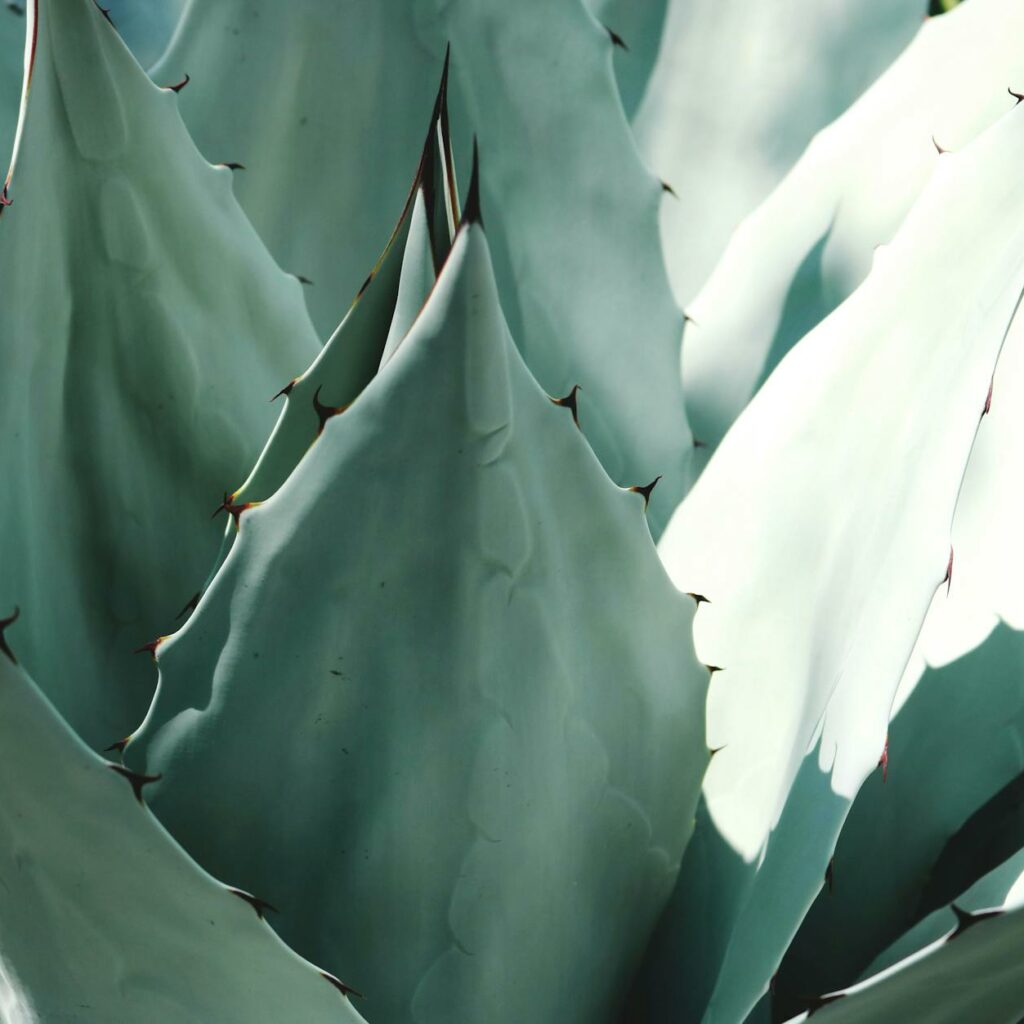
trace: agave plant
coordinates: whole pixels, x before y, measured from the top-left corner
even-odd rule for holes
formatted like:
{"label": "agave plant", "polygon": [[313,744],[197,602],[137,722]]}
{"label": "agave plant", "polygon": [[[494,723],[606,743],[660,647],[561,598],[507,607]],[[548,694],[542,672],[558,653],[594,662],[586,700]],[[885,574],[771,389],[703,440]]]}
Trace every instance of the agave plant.
{"label": "agave plant", "polygon": [[1022,12],[1013,0],[975,0],[927,15],[925,0],[715,0],[404,3],[394,0],[135,1],[107,11],[88,0],[32,0],[0,11],[0,132],[12,154],[0,211],[0,926],[0,1018],[5,1024],[368,1021],[372,1024],[762,1024],[792,1020],[1012,1024],[1024,1017],[1024,675],[1021,484],[1024,269]]}

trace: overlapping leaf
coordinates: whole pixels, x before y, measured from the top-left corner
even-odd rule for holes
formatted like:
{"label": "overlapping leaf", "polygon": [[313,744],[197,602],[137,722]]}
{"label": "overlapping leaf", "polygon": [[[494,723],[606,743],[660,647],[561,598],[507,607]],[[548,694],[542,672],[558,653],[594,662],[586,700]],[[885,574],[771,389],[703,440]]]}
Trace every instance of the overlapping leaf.
{"label": "overlapping leaf", "polygon": [[[995,363],[1024,282],[1024,205],[1012,168],[1024,152],[1024,119],[1013,111],[964,151],[947,157],[865,285],[787,357],[727,437],[697,486],[678,511],[662,543],[662,553],[677,583],[711,598],[697,622],[698,650],[724,669],[711,688],[708,715],[709,743],[724,747],[711,764],[704,789],[712,826],[724,850],[710,863],[708,884],[733,928],[720,927],[722,968],[706,1014],[709,1021],[740,1020],[763,991],[800,919],[819,887],[848,804],[882,752],[893,696],[934,592],[948,574],[952,516]],[[698,925],[691,921],[689,941],[698,943]]]}
{"label": "overlapping leaf", "polygon": [[177,113],[175,93],[151,85],[109,23],[90,0],[52,0],[27,11],[28,37],[36,42],[14,171],[0,228],[0,473],[6,484],[0,507],[0,603],[23,608],[22,659],[72,726],[93,746],[106,745],[139,721],[150,692],[150,667],[132,650],[172,625],[175,614],[202,582],[219,540],[209,515],[222,491],[244,477],[274,421],[268,398],[320,349],[301,299],[301,286],[275,266],[231,195],[231,170],[211,167],[197,154]]}
{"label": "overlapping leaf", "polygon": [[315,320],[324,332],[335,324],[337,295],[354,295],[393,224],[417,162],[421,133],[447,44],[452,44],[452,116],[457,151],[468,152],[472,132],[491,156],[484,197],[502,301],[514,335],[532,372],[551,394],[565,394],[578,383],[588,398],[585,420],[589,439],[612,478],[622,485],[644,484],[660,473],[665,479],[652,501],[651,526],[657,534],[682,493],[691,449],[677,369],[682,317],[671,296],[661,259],[657,220],[661,185],[642,165],[623,112],[612,68],[612,40],[581,3],[407,3],[402,0],[304,0],[286,5],[266,0],[192,4],[171,47],[153,73],[159,81],[174,81],[187,71],[193,82],[181,97],[183,113],[202,150],[213,160],[237,160],[247,167],[237,184],[240,201],[283,266],[316,282],[305,293]]}
{"label": "overlapping leaf", "polygon": [[283,485],[263,505],[240,513],[238,538],[218,575],[185,628],[158,648],[160,683],[151,713],[126,753],[133,764],[164,773],[151,798],[161,820],[207,865],[238,864],[240,883],[279,905],[281,934],[306,954],[344,967],[346,977],[372,1000],[375,1022],[613,1020],[635,959],[674,881],[707,760],[701,709],[708,676],[689,646],[694,601],[675,592],[657,560],[643,517],[645,496],[612,486],[574,424],[572,410],[552,404],[523,366],[502,319],[484,235],[476,222],[464,224],[429,301],[401,345],[348,411],[329,417],[319,438]]}

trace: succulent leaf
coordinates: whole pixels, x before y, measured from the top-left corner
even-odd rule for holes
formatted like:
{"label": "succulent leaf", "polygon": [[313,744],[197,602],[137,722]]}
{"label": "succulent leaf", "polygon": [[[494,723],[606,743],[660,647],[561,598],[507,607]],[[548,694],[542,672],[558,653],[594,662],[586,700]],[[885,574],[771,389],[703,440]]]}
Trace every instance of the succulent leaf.
{"label": "succulent leaf", "polygon": [[26,674],[4,657],[0,657],[0,921],[0,1017],[11,1024],[38,1024],[67,1020],[82,1024],[195,1024],[198,1020],[227,1024],[295,1020],[317,1024],[355,1024],[363,1019],[320,976],[318,970],[286,947],[232,891],[201,870],[133,798],[130,786],[76,738]]}
{"label": "succulent leaf", "polygon": [[[763,199],[796,161],[815,132],[841,113],[908,43],[925,12],[927,0],[778,0],[772,3],[751,3],[746,0],[670,0],[656,63],[634,120],[638,144],[646,161],[674,192],[662,202],[661,223],[666,261],[676,297],[687,309],[739,221]],[[658,8],[661,4],[604,1],[617,7]],[[756,281],[743,280],[732,300],[740,301]],[[771,264],[760,264],[755,274],[774,274]]]}
{"label": "succulent leaf", "polygon": [[0,225],[0,475],[8,485],[0,509],[0,606],[21,605],[26,613],[17,630],[22,661],[47,687],[48,695],[86,742],[98,749],[136,725],[148,699],[149,668],[131,651],[172,624],[175,612],[205,576],[219,540],[208,514],[216,496],[250,467],[276,415],[266,397],[320,350],[296,281],[278,270],[231,195],[230,172],[211,168],[196,151],[177,113],[175,93],[152,86],[107,20],[90,0],[55,0],[27,10],[24,25],[35,45],[14,168]]}
{"label": "succulent leaf", "polygon": [[723,965],[706,1019],[739,1021],[759,998],[823,878],[838,830],[856,790],[879,761],[895,691],[934,592],[949,580],[951,519],[991,375],[1024,286],[1024,201],[1010,168],[1024,152],[1023,112],[1013,111],[971,145],[943,162],[875,270],[847,302],[792,350],[732,429],[661,540],[661,552],[679,588],[711,597],[696,624],[700,655],[729,669],[714,680],[709,696],[708,743],[725,748],[713,759],[703,788],[711,824],[742,867],[711,867],[740,890],[718,895],[735,927],[721,929]]}
{"label": "succulent leaf", "polygon": [[[652,503],[651,524],[656,535],[683,492],[691,451],[677,370],[682,317],[671,296],[661,258],[657,219],[662,186],[642,165],[618,96],[607,30],[579,3],[410,4],[401,0],[309,0],[287,5],[270,0],[222,0],[216,4],[192,3],[169,50],[153,73],[163,82],[189,71],[194,81],[179,100],[187,122],[210,160],[239,159],[249,169],[236,186],[240,200],[281,264],[316,281],[305,295],[316,322],[325,330],[336,322],[336,296],[355,294],[406,192],[436,77],[450,41],[452,122],[457,151],[465,152],[474,132],[489,156],[483,197],[504,309],[527,364],[548,393],[562,395],[579,382],[588,396],[585,431],[611,477],[622,485],[666,475]],[[323,231],[324,221],[344,226],[345,245]]]}
{"label": "succulent leaf", "polygon": [[372,1003],[376,1022],[460,1020],[614,1021],[636,955],[671,889],[708,759],[702,709],[708,675],[693,653],[690,633],[696,602],[674,591],[651,544],[640,496],[612,485],[567,413],[553,404],[524,367],[505,325],[471,185],[462,228],[428,302],[401,346],[343,416],[331,420],[285,483],[265,503],[243,514],[233,549],[187,625],[157,650],[161,678],[150,715],[125,754],[134,768],[164,775],[147,797],[163,821],[204,864],[238,864],[237,885],[269,896],[282,909],[273,922],[295,947],[343,970]]}
{"label": "succulent leaf", "polygon": [[738,228],[709,279],[686,307],[692,315],[684,334],[683,378],[688,410],[695,434],[710,445],[717,444],[735,418],[792,345],[843,301],[867,277],[877,247],[888,243],[942,160],[940,150],[956,152],[1016,104],[1006,87],[1024,88],[1024,57],[1015,42],[1024,28],[1024,7],[1012,0],[970,0],[947,15],[926,20],[908,48],[855,104],[819,134],[781,184]]}

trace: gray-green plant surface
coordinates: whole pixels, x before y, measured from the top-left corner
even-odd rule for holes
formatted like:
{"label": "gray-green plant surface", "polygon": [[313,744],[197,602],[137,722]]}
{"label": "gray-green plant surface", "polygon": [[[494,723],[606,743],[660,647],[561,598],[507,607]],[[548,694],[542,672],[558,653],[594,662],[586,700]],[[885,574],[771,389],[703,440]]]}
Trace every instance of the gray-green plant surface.
{"label": "gray-green plant surface", "polygon": [[0,9],[0,136],[12,154],[0,204],[0,1013],[3,1024],[367,1021],[371,1024],[766,1024],[794,1020],[1016,1024],[1024,1015],[1020,944],[1024,891],[1024,544],[1021,540],[1024,340],[1024,118],[1017,4],[787,0],[778,6],[678,0],[264,2],[34,0]]}

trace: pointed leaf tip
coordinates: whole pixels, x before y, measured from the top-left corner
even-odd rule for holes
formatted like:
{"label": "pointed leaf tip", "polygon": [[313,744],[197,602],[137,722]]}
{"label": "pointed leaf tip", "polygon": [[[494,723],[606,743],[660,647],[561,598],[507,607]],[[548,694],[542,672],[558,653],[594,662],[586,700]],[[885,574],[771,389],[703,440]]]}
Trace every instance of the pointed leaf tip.
{"label": "pointed leaf tip", "polygon": [[482,229],[484,226],[482,216],[480,201],[479,168],[479,151],[477,138],[474,134],[473,146],[472,169],[468,193],[462,214],[462,223],[470,224],[477,223]]}
{"label": "pointed leaf tip", "polygon": [[20,606],[15,606],[13,613],[8,617],[0,619],[0,650],[13,664],[17,664],[17,660],[5,637],[5,632],[8,627],[18,620],[20,613]]}

